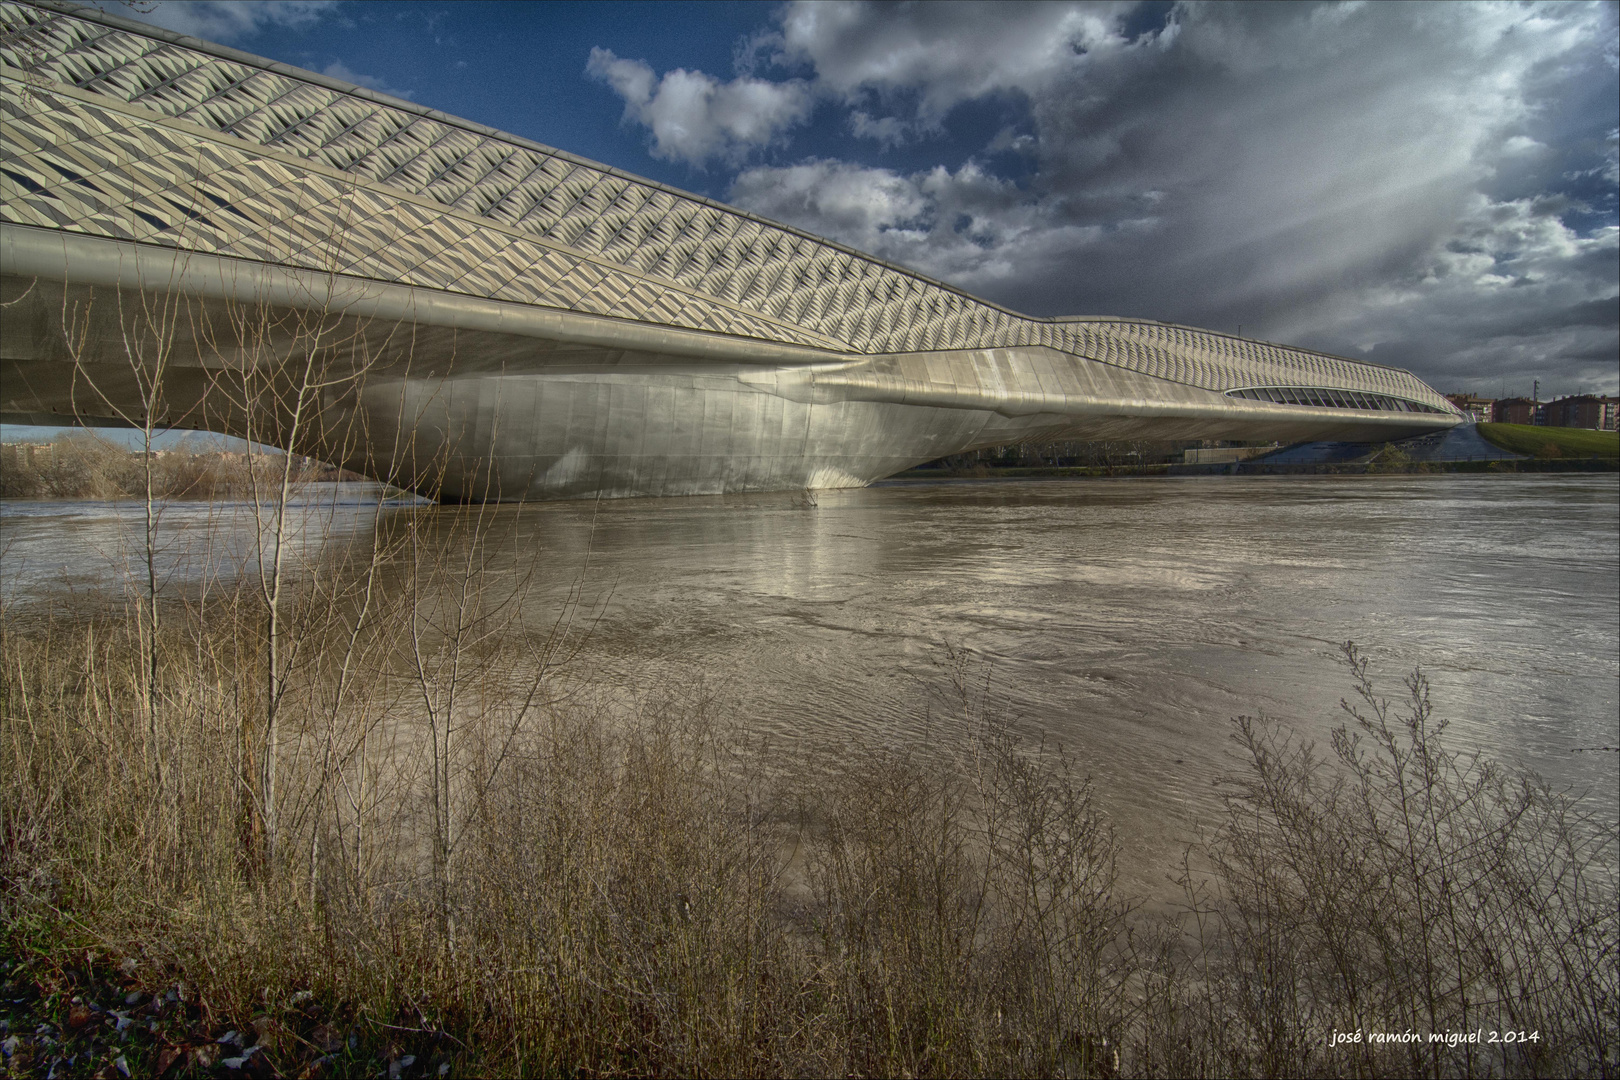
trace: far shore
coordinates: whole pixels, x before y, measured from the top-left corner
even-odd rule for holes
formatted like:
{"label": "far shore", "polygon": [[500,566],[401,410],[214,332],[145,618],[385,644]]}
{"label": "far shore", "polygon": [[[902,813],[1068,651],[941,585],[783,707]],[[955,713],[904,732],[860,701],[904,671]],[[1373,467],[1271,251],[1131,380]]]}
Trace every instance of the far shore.
{"label": "far shore", "polygon": [[892,475],[887,480],[1006,479],[1042,478],[1051,479],[1097,479],[1141,477],[1330,475],[1334,476],[1383,475],[1442,475],[1451,474],[1514,475],[1529,473],[1620,472],[1620,462],[1612,458],[1569,459],[1529,459],[1518,460],[1439,462],[1411,462],[1398,465],[1362,462],[1329,464],[1271,465],[1254,461],[1189,466],[1169,463],[1140,466],[1099,467],[1030,467],[916,468]]}
{"label": "far shore", "polygon": [[[954,456],[891,475],[883,480],[1010,479],[1097,479],[1191,476],[1474,474],[1620,472],[1620,432],[1481,423],[1479,433],[1498,447],[1527,456],[1503,460],[1426,461],[1414,459],[1398,445],[1388,445],[1360,460],[1319,463],[1268,463],[1263,455],[1239,461],[1186,464],[1179,460],[1186,443],[1063,443],[1002,448]],[[254,453],[180,449],[160,451],[151,460],[90,432],[78,432],[41,444],[7,443],[0,447],[0,500],[107,500],[144,497],[147,491],[166,500],[210,500],[251,498],[271,486],[279,488],[288,459],[276,450]],[[293,457],[290,479],[299,487],[318,482],[378,482],[369,477],[310,458]],[[408,497],[402,490],[388,497]]]}

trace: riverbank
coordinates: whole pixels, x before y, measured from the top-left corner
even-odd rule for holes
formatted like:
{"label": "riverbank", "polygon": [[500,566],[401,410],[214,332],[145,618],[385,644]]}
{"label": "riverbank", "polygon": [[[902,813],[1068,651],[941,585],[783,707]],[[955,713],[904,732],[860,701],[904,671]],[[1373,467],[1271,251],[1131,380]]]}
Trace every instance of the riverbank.
{"label": "riverbank", "polygon": [[316,483],[367,481],[363,476],[302,456],[287,457],[278,451],[227,451],[183,448],[155,451],[149,456],[113,443],[86,429],[41,444],[0,443],[0,498],[64,500],[142,498],[149,492],[156,498],[199,501],[236,498],[267,498],[285,482],[300,487]]}
{"label": "riverbank", "polygon": [[1244,476],[1510,474],[1608,472],[1620,471],[1620,460],[1605,458],[1572,459],[1568,457],[1486,461],[1412,461],[1393,458],[1368,461],[1316,463],[1268,463],[1262,459],[1234,462],[1105,467],[1003,467],[979,464],[966,468],[923,468],[907,470],[889,478],[898,480],[1059,478],[1072,479],[1167,476]]}
{"label": "riverbank", "polygon": [[[305,658],[267,682],[264,622],[247,593],[200,617],[166,609],[156,634],[117,611],[65,606],[1,624],[0,720],[5,1051],[11,1075],[422,1076],[513,1075],[1474,1075],[1607,1075],[1618,1065],[1606,1003],[1615,998],[1614,835],[1584,826],[1567,796],[1447,749],[1422,676],[1391,706],[1353,649],[1345,675],[1356,709],[1325,763],[1278,723],[1241,719],[1224,813],[1178,866],[1189,916],[1149,915],[1117,880],[1118,841],[1072,759],[1009,728],[974,657],[950,653],[932,706],[973,737],[964,745],[870,743],[829,763],[756,738],[697,684],[646,686],[629,707],[602,702],[567,678],[566,641],[523,639],[493,611],[468,609],[425,635],[406,607],[304,606],[280,646]],[[1327,1035],[1351,1026],[1423,1033],[1417,1043],[1330,1045]],[[1449,1031],[1525,1032],[1491,1047],[1443,1041]],[[458,709],[451,698],[458,680],[481,689]]]}
{"label": "riverbank", "polygon": [[[1432,461],[1414,459],[1397,446],[1368,451],[1367,460],[1318,462],[1268,461],[1263,457],[1236,462],[1182,464],[1168,461],[1143,464],[1043,465],[1003,465],[981,460],[933,465],[903,471],[887,479],[914,480],[953,478],[994,479],[1050,478],[1065,479],[1215,475],[1313,475],[1598,472],[1620,471],[1620,437],[1613,433],[1497,424],[1477,426],[1480,433],[1494,445],[1530,456],[1515,460]],[[72,500],[130,498],[148,489],[147,464],[142,455],[110,443],[89,431],[37,446],[9,444],[0,447],[0,498]],[[150,487],[161,498],[196,500],[247,498],[280,485],[283,460],[279,453],[252,454],[180,449],[159,452],[151,463]],[[291,480],[294,485],[367,480],[362,476],[308,459],[295,460]]]}
{"label": "riverbank", "polygon": [[1103,466],[1002,466],[976,463],[965,467],[926,467],[907,470],[884,479],[908,480],[953,478],[986,479],[998,478],[1009,479],[1048,477],[1078,479],[1135,476],[1164,476],[1170,474],[1170,463],[1161,463],[1142,465]]}
{"label": "riverbank", "polygon": [[1169,474],[1187,476],[1210,475],[1282,476],[1430,475],[1470,474],[1475,475],[1510,475],[1552,473],[1606,473],[1620,471],[1620,461],[1609,459],[1525,459],[1482,461],[1417,461],[1389,459],[1356,462],[1296,463],[1272,463],[1261,460],[1224,464],[1201,464],[1170,467]]}
{"label": "riverbank", "polygon": [[[1038,463],[1006,464],[1003,459],[961,455],[900,473],[898,479],[1047,477],[1080,479],[1137,476],[1195,476],[1236,475],[1277,476],[1320,475],[1587,472],[1620,472],[1620,434],[1576,429],[1470,424],[1453,430],[1382,445],[1328,442],[1230,451],[1224,461],[1183,461],[1179,452],[1172,458],[1168,445],[1141,444],[1128,451],[1112,445],[1108,457],[1127,454],[1140,460],[1133,463],[1107,461],[1061,466]],[[1043,456],[1056,458],[1058,445],[1040,448]]]}
{"label": "riverbank", "polygon": [[1477,425],[1478,433],[1491,443],[1511,452],[1532,456],[1539,459],[1597,459],[1620,460],[1620,432],[1497,423],[1482,423]]}

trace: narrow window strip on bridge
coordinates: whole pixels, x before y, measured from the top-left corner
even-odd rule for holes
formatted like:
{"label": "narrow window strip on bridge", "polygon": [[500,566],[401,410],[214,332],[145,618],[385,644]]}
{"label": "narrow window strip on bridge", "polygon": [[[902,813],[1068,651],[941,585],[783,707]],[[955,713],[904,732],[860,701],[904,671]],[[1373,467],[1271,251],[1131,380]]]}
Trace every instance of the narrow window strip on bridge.
{"label": "narrow window strip on bridge", "polygon": [[1372,411],[1441,413],[1445,411],[1427,404],[1388,395],[1357,392],[1336,388],[1297,386],[1241,387],[1226,391],[1227,396],[1282,404],[1332,408],[1345,408]]}

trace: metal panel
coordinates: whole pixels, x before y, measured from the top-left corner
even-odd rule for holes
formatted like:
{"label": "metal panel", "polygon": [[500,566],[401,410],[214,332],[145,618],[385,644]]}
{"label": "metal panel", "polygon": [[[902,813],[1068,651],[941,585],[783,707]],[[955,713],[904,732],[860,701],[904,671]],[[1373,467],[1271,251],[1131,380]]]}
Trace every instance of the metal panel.
{"label": "metal panel", "polygon": [[[1279,405],[1280,395],[1225,397],[1221,392],[1255,387],[1358,391],[1387,415],[1396,401],[1431,410],[1431,427],[1456,422],[1445,399],[1405,371],[1137,319],[1031,319],[840,245],[530,142],[317,75],[89,10],[1,0],[0,221],[6,229],[50,230],[185,255],[186,260],[245,259],[283,275],[332,274],[412,291],[408,307],[423,326],[479,325],[511,306],[610,320],[719,367],[655,368],[610,372],[622,355],[592,345],[597,373],[552,374],[512,369],[432,387],[391,384],[379,396],[421,412],[420,442],[464,455],[501,448],[499,480],[459,474],[457,495],[502,494],[524,474],[527,494],[646,493],[866,482],[890,468],[963,448],[963,441],[1057,430],[1127,431],[1179,409],[1183,433],[1309,416],[1340,431],[1354,398],[1319,393],[1317,406]],[[483,364],[543,365],[553,346],[523,329],[476,354],[462,344],[444,360],[469,373]],[[846,371],[822,377],[778,366],[786,348],[843,359]],[[1085,388],[1107,395],[1101,369],[1129,377],[1132,392],[1100,412]],[[782,373],[777,382],[735,374],[737,362]],[[48,389],[12,411],[51,411]],[[505,393],[485,379],[519,379],[523,393]],[[531,327],[536,320],[505,313],[498,324]],[[604,326],[579,341],[625,336]]]}

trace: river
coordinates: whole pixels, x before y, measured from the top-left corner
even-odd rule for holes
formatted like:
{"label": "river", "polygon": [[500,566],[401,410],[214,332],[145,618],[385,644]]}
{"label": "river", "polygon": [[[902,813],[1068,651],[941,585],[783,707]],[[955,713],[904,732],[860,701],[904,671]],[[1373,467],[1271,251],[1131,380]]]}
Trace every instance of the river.
{"label": "river", "polygon": [[[988,680],[990,702],[1023,733],[1067,748],[1089,774],[1124,843],[1126,884],[1156,892],[1184,843],[1215,822],[1217,777],[1234,768],[1230,718],[1263,712],[1324,745],[1352,684],[1338,659],[1340,643],[1354,640],[1372,660],[1378,685],[1398,698],[1404,673],[1421,666],[1452,741],[1587,793],[1588,806],[1613,820],[1619,796],[1620,740],[1620,485],[1613,474],[1351,477],[1205,477],[1104,480],[960,480],[886,482],[867,489],[800,494],[542,504],[497,510],[490,536],[497,564],[536,575],[526,619],[551,621],[578,595],[578,624],[595,627],[574,668],[602,686],[647,686],[700,679],[759,733],[837,755],[853,743],[960,740],[944,695],[947,650],[966,651],[973,679]],[[0,595],[13,603],[50,588],[114,585],[135,547],[141,509],[133,503],[6,503],[0,506]],[[174,585],[219,571],[253,546],[252,515],[240,507],[176,504],[165,511],[165,573]],[[302,509],[301,556],[366,535],[377,510],[360,489],[336,488]],[[477,511],[434,507],[436,527],[451,530]],[[180,557],[205,537],[213,562]]]}

